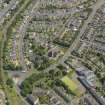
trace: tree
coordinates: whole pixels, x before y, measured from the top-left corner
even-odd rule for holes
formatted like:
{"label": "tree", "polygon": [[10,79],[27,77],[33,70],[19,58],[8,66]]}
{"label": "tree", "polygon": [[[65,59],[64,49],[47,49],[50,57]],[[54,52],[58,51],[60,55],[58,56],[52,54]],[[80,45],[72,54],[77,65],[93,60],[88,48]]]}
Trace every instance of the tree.
{"label": "tree", "polygon": [[7,78],[6,84],[11,87],[10,88],[14,87],[13,86],[13,80],[9,78],[8,80]]}

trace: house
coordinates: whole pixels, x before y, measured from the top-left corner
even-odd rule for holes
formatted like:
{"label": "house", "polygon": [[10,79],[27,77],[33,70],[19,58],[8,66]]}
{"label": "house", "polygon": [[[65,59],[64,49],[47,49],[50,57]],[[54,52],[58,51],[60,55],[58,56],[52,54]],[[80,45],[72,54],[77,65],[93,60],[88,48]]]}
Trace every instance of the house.
{"label": "house", "polygon": [[48,52],[49,59],[50,58],[58,58],[60,55],[61,54],[59,49],[57,47],[50,49]]}
{"label": "house", "polygon": [[95,77],[95,76],[94,72],[84,67],[79,67],[81,68],[77,68],[76,71],[77,72],[79,76],[81,76],[86,77],[84,78],[90,81],[94,81]]}
{"label": "house", "polygon": [[27,101],[28,101],[30,105],[43,105],[41,104],[40,104],[39,97],[45,95],[46,93],[46,91],[40,88],[35,88],[32,93],[33,94],[31,94],[27,97]]}
{"label": "house", "polygon": [[77,68],[76,71],[79,77],[81,77],[85,78],[85,80],[88,85],[89,86],[95,88],[95,83],[96,85],[95,80],[95,76],[94,72],[84,67],[79,67],[81,68]]}
{"label": "house", "polygon": [[38,97],[31,94],[31,96],[30,94],[27,98],[27,102],[28,101],[30,105],[38,105],[39,103],[39,98]]}

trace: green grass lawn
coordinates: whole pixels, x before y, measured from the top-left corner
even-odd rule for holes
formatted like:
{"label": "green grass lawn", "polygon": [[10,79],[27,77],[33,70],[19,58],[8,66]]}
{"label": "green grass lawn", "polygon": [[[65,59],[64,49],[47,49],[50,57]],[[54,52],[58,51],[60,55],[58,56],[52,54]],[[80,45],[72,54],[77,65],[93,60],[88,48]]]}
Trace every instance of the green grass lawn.
{"label": "green grass lawn", "polygon": [[22,100],[18,95],[16,91],[15,92],[15,88],[11,88],[8,86],[6,86],[6,91],[10,104],[11,105],[25,105],[25,104]]}
{"label": "green grass lawn", "polygon": [[78,87],[75,83],[75,81],[74,83],[71,79],[70,80],[68,76],[66,76],[62,78],[62,81],[74,94],[75,92],[76,91]]}
{"label": "green grass lawn", "polygon": [[83,95],[85,91],[81,89],[83,89],[81,86],[81,88],[77,85],[79,85],[77,81],[75,80],[73,80],[69,77],[74,75],[70,75],[74,73],[75,72],[70,72],[72,73],[68,75],[63,77],[61,80],[65,85],[65,86],[69,87],[68,88],[71,92],[72,93],[77,96],[79,96]]}

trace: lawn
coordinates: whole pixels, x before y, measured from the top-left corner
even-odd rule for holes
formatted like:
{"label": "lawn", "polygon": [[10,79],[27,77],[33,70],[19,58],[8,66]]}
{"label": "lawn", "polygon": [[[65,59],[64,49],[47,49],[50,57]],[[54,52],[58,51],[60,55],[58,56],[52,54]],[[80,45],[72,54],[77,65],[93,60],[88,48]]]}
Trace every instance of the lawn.
{"label": "lawn", "polygon": [[[70,72],[71,73],[65,76],[61,80],[65,84],[65,86],[67,86],[70,91],[72,92],[74,95],[79,96],[83,95],[85,92],[84,88],[80,85],[80,83],[78,82],[78,80],[74,79],[73,78],[71,79],[70,77],[73,76],[72,74],[74,74],[74,72]],[[73,79],[73,80],[72,79]]]}
{"label": "lawn", "polygon": [[5,90],[7,94],[10,104],[11,105],[25,105],[25,104],[19,96],[15,90],[15,88],[11,88],[7,86],[6,85],[6,89]]}
{"label": "lawn", "polygon": [[77,89],[79,87],[70,79],[68,78],[70,77],[66,76],[62,78],[62,81],[74,94]]}

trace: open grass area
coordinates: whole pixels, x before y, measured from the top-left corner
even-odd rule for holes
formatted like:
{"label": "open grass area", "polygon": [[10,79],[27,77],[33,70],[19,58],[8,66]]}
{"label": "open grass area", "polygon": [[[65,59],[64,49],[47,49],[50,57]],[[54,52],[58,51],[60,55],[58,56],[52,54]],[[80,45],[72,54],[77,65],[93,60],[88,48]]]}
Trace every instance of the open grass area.
{"label": "open grass area", "polygon": [[8,86],[6,86],[6,91],[10,104],[11,105],[26,105],[19,96],[15,90],[15,88],[11,88]]}
{"label": "open grass area", "polygon": [[85,92],[84,88],[82,87],[78,81],[78,80],[72,78],[72,77],[70,79],[70,76],[72,76],[74,75],[70,75],[74,73],[75,72],[71,72],[71,74],[68,75],[63,77],[61,80],[65,85],[66,87],[67,85],[67,87],[71,92],[72,93],[77,96],[80,96],[84,94]]}
{"label": "open grass area", "polygon": [[68,78],[70,77],[66,76],[62,78],[62,81],[74,94],[76,89],[77,91],[78,86],[70,79]]}

